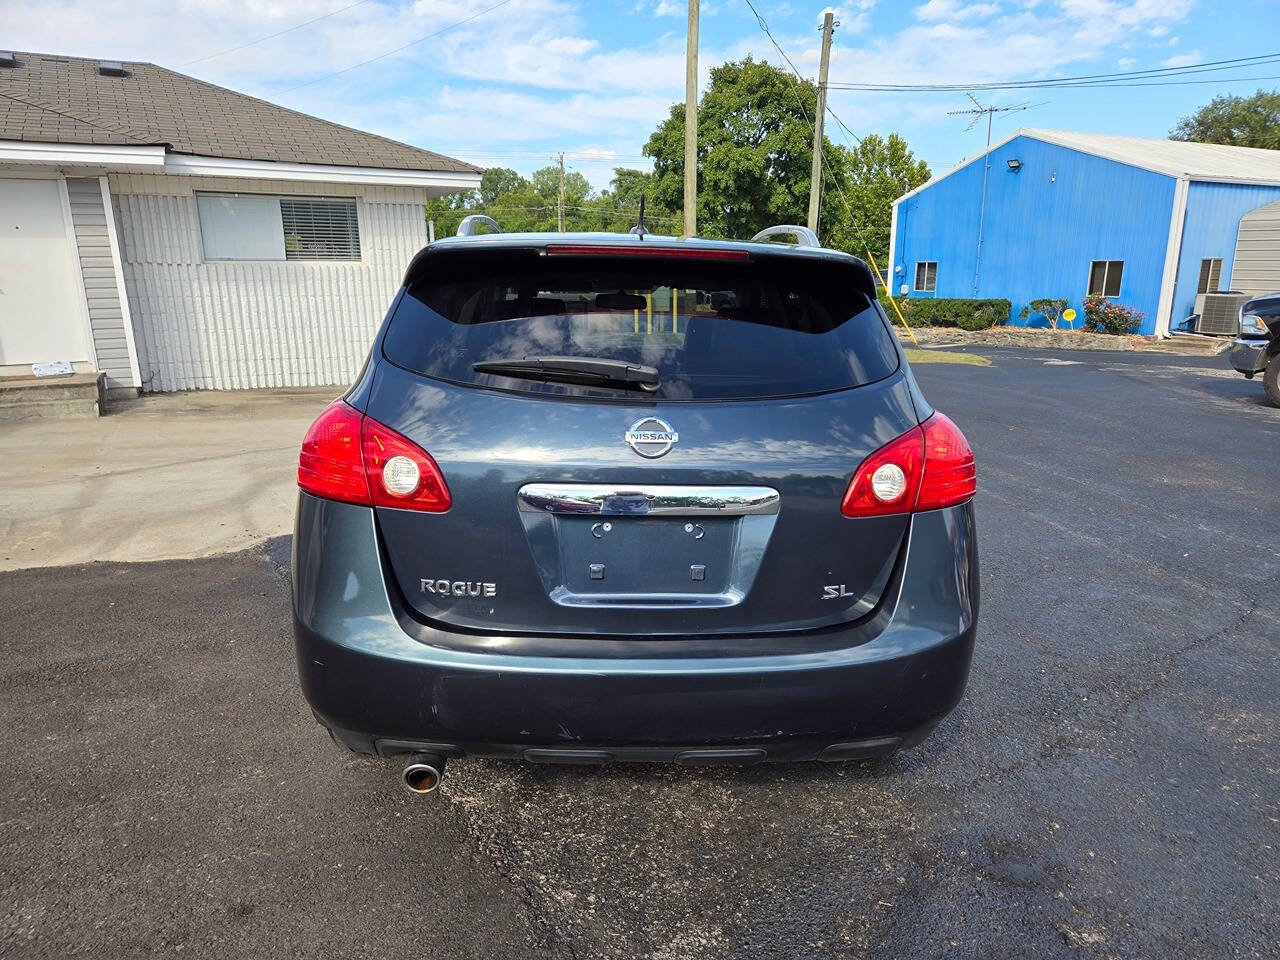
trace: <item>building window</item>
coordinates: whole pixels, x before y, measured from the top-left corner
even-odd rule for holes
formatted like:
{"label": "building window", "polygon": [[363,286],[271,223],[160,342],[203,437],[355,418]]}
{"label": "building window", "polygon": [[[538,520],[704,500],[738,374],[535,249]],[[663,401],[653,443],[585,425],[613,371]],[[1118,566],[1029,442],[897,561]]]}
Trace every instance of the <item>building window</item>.
{"label": "building window", "polygon": [[1198,294],[1214,293],[1219,292],[1223,260],[1219,258],[1206,258],[1201,261],[1200,271],[1197,289]]}
{"label": "building window", "polygon": [[1119,296],[1124,262],[1117,260],[1110,261],[1092,261],[1090,270],[1087,295],[1099,295],[1110,298]]}
{"label": "building window", "polygon": [[297,260],[360,260],[361,252],[355,199],[340,199],[221,193],[197,193],[196,197],[205,259],[274,261]]}
{"label": "building window", "polygon": [[915,278],[915,285],[914,289],[918,292],[936,292],[937,261],[921,261],[916,263]]}

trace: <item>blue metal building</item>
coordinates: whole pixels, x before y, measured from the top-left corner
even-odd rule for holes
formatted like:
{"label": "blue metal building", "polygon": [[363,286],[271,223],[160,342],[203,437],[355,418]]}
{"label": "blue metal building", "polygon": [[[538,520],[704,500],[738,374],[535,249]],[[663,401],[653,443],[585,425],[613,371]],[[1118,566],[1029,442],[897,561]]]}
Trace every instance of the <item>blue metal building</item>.
{"label": "blue metal building", "polygon": [[915,297],[1002,297],[1012,301],[1011,323],[1036,323],[1038,317],[1018,318],[1021,308],[1037,298],[1066,298],[1083,318],[1082,300],[1095,290],[1145,314],[1140,333],[1163,335],[1193,312],[1197,293],[1229,290],[1240,221],[1246,212],[1280,199],[1280,151],[1092,134],[1023,129],[902,197],[893,206],[891,271],[894,293]]}

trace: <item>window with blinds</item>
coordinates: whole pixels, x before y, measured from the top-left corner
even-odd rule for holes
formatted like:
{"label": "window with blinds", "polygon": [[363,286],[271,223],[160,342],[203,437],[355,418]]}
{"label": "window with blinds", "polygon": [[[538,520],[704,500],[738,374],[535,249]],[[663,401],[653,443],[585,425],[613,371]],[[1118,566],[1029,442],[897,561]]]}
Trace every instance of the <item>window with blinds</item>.
{"label": "window with blinds", "polygon": [[350,198],[321,198],[278,196],[254,194],[196,193],[205,260],[294,260],[309,261],[360,260],[361,252],[356,201]]}
{"label": "window with blinds", "polygon": [[279,201],[284,235],[285,260],[359,260],[361,253],[355,200],[320,199],[281,197]]}

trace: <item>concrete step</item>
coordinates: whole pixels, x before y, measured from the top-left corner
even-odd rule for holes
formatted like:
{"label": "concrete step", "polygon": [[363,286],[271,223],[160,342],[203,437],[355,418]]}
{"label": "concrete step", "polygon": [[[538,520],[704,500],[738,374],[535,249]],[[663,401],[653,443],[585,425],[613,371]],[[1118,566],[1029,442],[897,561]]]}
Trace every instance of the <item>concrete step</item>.
{"label": "concrete step", "polygon": [[34,400],[28,399],[21,402],[0,402],[0,422],[9,422],[48,418],[95,418],[100,416],[100,407],[97,398],[87,399],[64,399]]}
{"label": "concrete step", "polygon": [[26,377],[0,378],[0,420],[12,421],[52,417],[98,417],[101,412],[105,387],[105,374],[97,373],[44,378]]}

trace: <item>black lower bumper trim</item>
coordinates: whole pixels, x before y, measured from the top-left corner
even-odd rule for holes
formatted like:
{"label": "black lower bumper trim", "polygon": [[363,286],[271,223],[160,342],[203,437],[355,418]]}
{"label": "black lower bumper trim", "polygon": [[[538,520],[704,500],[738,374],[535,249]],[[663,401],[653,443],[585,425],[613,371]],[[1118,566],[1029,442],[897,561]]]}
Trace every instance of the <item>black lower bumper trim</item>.
{"label": "black lower bumper trim", "polygon": [[831,762],[884,758],[923,741],[936,726],[936,721],[899,735],[833,743],[828,740],[784,739],[757,744],[729,747],[660,746],[559,747],[506,744],[455,744],[370,736],[332,726],[317,714],[317,720],[329,729],[335,740],[354,752],[372,754],[387,758],[419,753],[428,753],[450,758],[475,757],[491,759],[513,759],[536,763],[598,765],[616,762],[662,762],[686,765],[750,765],[766,762],[824,761]]}

